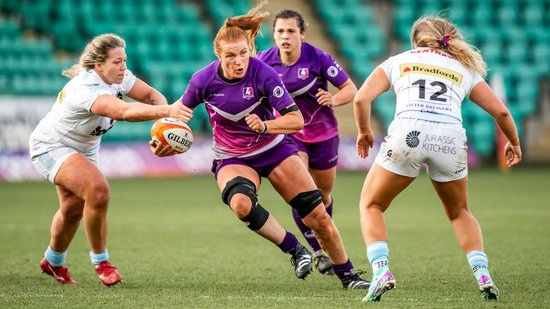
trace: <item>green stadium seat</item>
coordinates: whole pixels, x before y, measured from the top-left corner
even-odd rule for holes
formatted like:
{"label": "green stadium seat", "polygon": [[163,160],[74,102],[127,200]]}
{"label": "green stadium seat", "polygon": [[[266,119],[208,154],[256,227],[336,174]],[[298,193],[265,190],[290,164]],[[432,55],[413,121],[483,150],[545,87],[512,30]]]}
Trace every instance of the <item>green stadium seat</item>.
{"label": "green stadium seat", "polygon": [[13,13],[20,4],[20,0],[4,0],[0,1],[0,11],[5,11],[9,13]]}
{"label": "green stadium seat", "polygon": [[519,45],[513,44],[509,46],[505,49],[505,51],[508,64],[509,63],[523,64],[528,62],[528,51],[525,45]]}
{"label": "green stadium seat", "polygon": [[[7,94],[9,94],[10,91],[8,77],[2,74],[0,74],[0,93]],[[0,70],[2,70],[2,68],[0,65]]]}
{"label": "green stadium seat", "polygon": [[412,7],[402,6],[404,7],[398,7],[395,13],[395,33],[401,40],[408,41],[410,36],[410,32],[411,26],[414,21],[418,16],[414,15]]}
{"label": "green stadium seat", "polygon": [[57,48],[71,52],[81,52],[83,49],[86,41],[84,39],[80,34],[78,30],[78,26],[76,20],[65,20],[67,21],[60,22],[53,25],[52,30],[55,36],[55,44]]}
{"label": "green stadium seat", "polygon": [[0,39],[14,40],[14,39],[18,38],[21,34],[20,26],[19,25],[15,19],[11,19],[3,20],[0,19]]}
{"label": "green stadium seat", "polygon": [[483,156],[487,156],[491,154],[494,149],[495,143],[495,125],[491,119],[484,121],[478,121],[474,123],[471,129],[467,134],[474,139],[470,142],[472,142],[477,153]]}
{"label": "green stadium seat", "polygon": [[494,12],[492,8],[487,4],[483,2],[479,2],[471,12],[469,15],[470,19],[468,23],[471,24],[475,24],[476,26],[481,28],[494,25],[495,23],[493,19]]}
{"label": "green stadium seat", "polygon": [[487,63],[490,64],[499,64],[503,62],[503,56],[502,49],[499,45],[495,44],[487,43],[480,47],[481,52],[482,56]]}
{"label": "green stadium seat", "polygon": [[47,31],[49,26],[51,25],[51,20],[50,16],[51,8],[52,3],[48,1],[35,1],[31,2],[23,2],[18,8],[23,16],[25,16],[24,23],[26,27],[43,32]]}
{"label": "green stadium seat", "polygon": [[546,41],[541,43],[534,46],[531,51],[534,65],[538,75],[542,76],[550,74],[550,44]]}
{"label": "green stadium seat", "polygon": [[515,25],[518,23],[519,17],[519,13],[516,7],[509,5],[507,6],[501,6],[497,11],[497,22],[501,25]]}
{"label": "green stadium seat", "polygon": [[544,22],[545,14],[548,15],[548,12],[545,13],[545,10],[540,7],[541,6],[535,5],[528,5],[527,7],[523,9],[522,13],[522,20],[523,24],[529,27],[544,27]]}
{"label": "green stadium seat", "polygon": [[384,132],[387,132],[389,125],[393,119],[395,114],[395,109],[396,105],[395,100],[395,95],[390,91],[386,91],[373,102],[373,109],[376,114],[380,117],[384,126]]}
{"label": "green stadium seat", "polygon": [[[467,24],[466,23],[468,12],[462,7],[455,9],[452,8],[454,7],[449,7],[448,11],[446,11],[448,18],[460,28]],[[456,2],[459,3],[461,2]]]}

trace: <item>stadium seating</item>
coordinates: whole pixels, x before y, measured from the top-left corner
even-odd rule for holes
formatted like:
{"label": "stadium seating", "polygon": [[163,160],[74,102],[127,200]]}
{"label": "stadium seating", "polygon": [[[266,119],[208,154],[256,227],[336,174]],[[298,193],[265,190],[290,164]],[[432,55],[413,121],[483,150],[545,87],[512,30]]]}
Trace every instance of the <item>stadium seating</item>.
{"label": "stadium seating", "polygon": [[365,5],[364,1],[358,0],[333,1],[329,0],[318,0],[316,4],[315,8],[321,18],[327,21],[330,26],[327,27],[328,34],[333,38],[343,56],[347,58],[349,63],[353,63],[350,73],[356,76],[360,79],[366,78],[376,64],[376,60],[385,53],[387,44],[386,37],[382,30],[374,21],[373,12]]}
{"label": "stadium seating", "polygon": [[[0,5],[0,95],[55,95],[67,80],[60,74],[62,70],[71,66],[87,41],[99,33],[114,32],[119,34],[127,41],[128,66],[137,75],[162,92],[170,102],[177,100],[185,89],[191,74],[214,59],[212,44],[213,36],[226,17],[245,13],[252,7],[249,0],[208,0],[202,1],[150,0],[1,0]],[[390,29],[384,29],[375,21],[374,0],[316,0],[310,4],[320,18],[326,22],[326,31],[341,55],[351,64],[349,71],[357,84],[361,83],[382,59],[387,57],[392,46],[392,52],[409,49],[410,26],[415,19],[423,15],[441,14],[448,17],[459,26],[468,42],[480,49],[489,67],[489,78],[496,74],[502,75],[506,86],[507,102],[521,132],[523,120],[537,113],[541,79],[550,76],[550,2],[546,0],[395,0],[391,1]],[[463,107],[463,118],[472,148],[484,156],[491,155],[495,150],[493,144],[486,141],[494,139],[495,126],[491,117],[472,102],[466,100]],[[105,139],[124,140],[142,139],[150,127],[150,123],[134,124],[119,123]],[[374,111],[386,128],[393,117],[395,107],[394,94],[386,93],[375,102]],[[191,126],[194,131],[209,131],[208,118],[204,107],[196,110]],[[258,50],[265,50],[273,45],[271,25],[265,24],[257,41]],[[401,43],[396,49],[395,42]]]}
{"label": "stadium seating", "polygon": [[[179,98],[184,91],[191,74],[214,59],[212,48],[212,33],[211,26],[201,21],[199,7],[192,3],[181,4],[175,0],[158,0],[154,1],[136,0],[102,1],[84,0],[43,0],[39,1],[2,1],[0,9],[12,18],[0,21],[0,53],[2,57],[0,64],[0,94],[29,95],[55,95],[68,80],[60,75],[62,70],[77,62],[77,57],[88,40],[99,34],[111,32],[121,35],[127,42],[128,67],[137,75],[161,91],[171,103]],[[150,123],[127,124],[120,122],[105,139],[110,140],[143,140],[148,134]],[[195,118],[191,124],[192,129],[208,131],[206,110],[202,107],[195,110]],[[71,57],[61,59],[55,55],[60,52],[71,55]],[[35,39],[28,40],[24,37],[30,32]]]}

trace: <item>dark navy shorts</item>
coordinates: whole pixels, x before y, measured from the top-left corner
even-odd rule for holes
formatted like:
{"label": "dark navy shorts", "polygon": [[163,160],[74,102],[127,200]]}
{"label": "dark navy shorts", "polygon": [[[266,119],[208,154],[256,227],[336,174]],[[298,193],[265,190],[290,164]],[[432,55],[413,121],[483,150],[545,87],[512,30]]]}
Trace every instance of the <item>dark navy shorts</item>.
{"label": "dark navy shorts", "polygon": [[287,158],[293,155],[297,155],[297,146],[287,135],[281,142],[272,148],[266,151],[249,157],[241,158],[233,158],[214,160],[213,162],[211,171],[215,174],[216,178],[219,171],[223,166],[234,164],[244,165],[253,168],[261,177],[266,177],[282,162]]}
{"label": "dark navy shorts", "polygon": [[306,143],[297,139],[293,136],[290,136],[293,141],[298,145],[298,149],[300,152],[304,152],[308,154],[309,158],[309,168],[320,170],[324,170],[329,169],[336,166],[338,162],[338,159],[339,135],[327,140],[315,143]]}

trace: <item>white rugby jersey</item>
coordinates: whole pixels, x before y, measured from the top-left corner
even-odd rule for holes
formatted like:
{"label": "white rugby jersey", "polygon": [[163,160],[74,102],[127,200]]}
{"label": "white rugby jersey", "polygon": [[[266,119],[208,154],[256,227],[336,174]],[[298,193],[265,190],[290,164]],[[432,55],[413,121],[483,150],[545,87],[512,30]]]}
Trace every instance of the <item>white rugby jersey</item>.
{"label": "white rugby jersey", "polygon": [[130,70],[125,70],[125,76],[121,84],[106,84],[94,70],[83,69],[67,83],[58,95],[56,102],[48,113],[39,123],[32,133],[30,139],[30,153],[31,157],[45,153],[62,144],[76,149],[81,152],[97,151],[101,138],[114,124],[116,120],[94,114],[90,109],[98,96],[106,94],[121,98],[121,94],[126,94],[134,85],[136,78]]}
{"label": "white rugby jersey", "polygon": [[463,99],[468,96],[475,85],[483,80],[482,76],[477,72],[471,70],[456,60],[450,55],[441,51],[425,47],[420,47],[391,57],[379,65],[388,77],[392,89],[396,95],[396,109],[395,118],[412,118],[445,123],[462,123],[461,106]]}

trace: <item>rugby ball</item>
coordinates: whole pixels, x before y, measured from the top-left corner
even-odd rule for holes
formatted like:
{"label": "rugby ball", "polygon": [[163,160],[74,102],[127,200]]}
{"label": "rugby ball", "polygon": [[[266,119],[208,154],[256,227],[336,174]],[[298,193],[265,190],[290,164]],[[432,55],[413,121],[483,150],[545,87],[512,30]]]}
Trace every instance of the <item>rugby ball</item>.
{"label": "rugby ball", "polygon": [[154,123],[151,129],[151,137],[154,142],[169,145],[178,153],[184,153],[190,148],[194,140],[192,131],[186,123],[170,118],[161,118]]}

